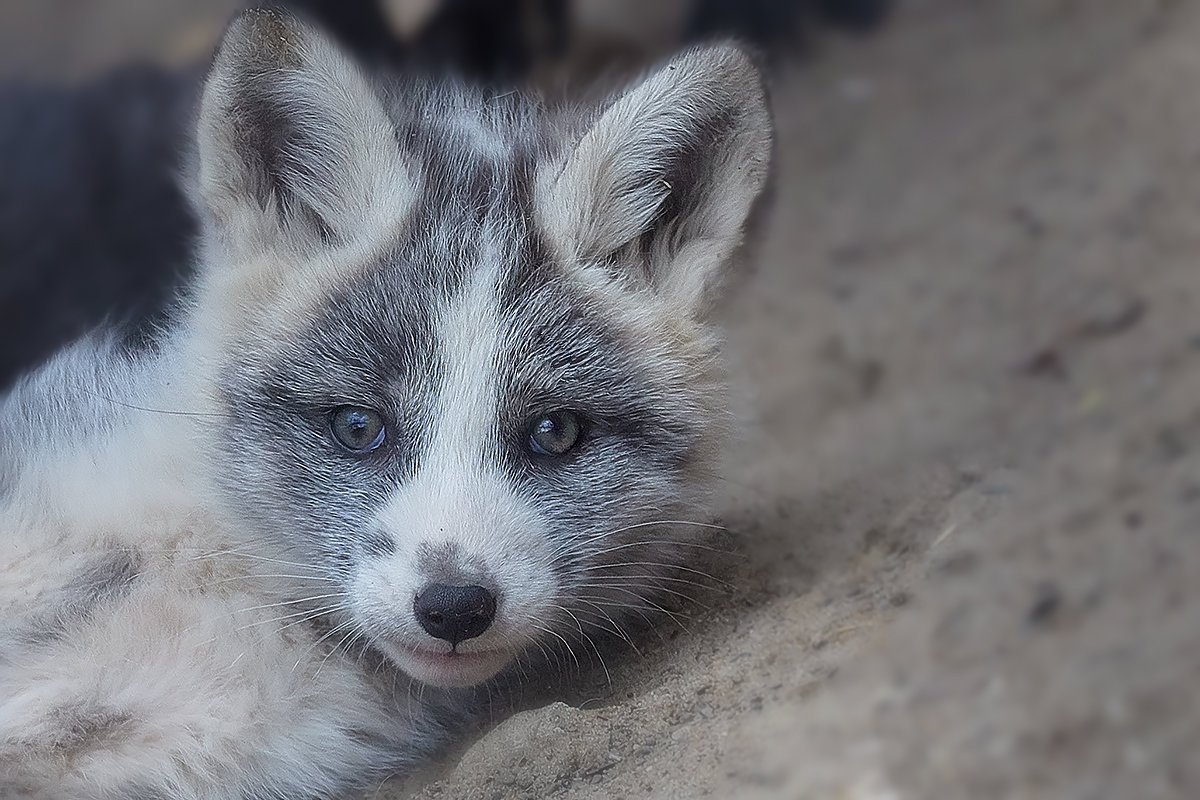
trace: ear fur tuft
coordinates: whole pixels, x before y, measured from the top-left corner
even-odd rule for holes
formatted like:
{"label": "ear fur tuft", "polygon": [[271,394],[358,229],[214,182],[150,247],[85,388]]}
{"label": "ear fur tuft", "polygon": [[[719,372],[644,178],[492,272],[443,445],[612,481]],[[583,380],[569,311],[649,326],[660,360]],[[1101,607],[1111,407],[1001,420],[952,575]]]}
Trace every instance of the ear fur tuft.
{"label": "ear fur tuft", "polygon": [[542,226],[566,259],[581,264],[640,263],[655,290],[691,314],[701,312],[712,285],[740,242],[744,223],[766,180],[771,150],[771,124],[761,77],[745,53],[729,44],[687,51],[615,99],[600,114],[556,168],[540,177],[539,214]]}
{"label": "ear fur tuft", "polygon": [[267,9],[244,12],[230,25],[215,59],[203,93],[197,134],[199,196],[212,225],[233,250],[247,256],[282,246],[297,248],[351,240],[376,215],[396,217],[418,189],[396,143],[393,126],[365,77],[323,35],[292,18]]}

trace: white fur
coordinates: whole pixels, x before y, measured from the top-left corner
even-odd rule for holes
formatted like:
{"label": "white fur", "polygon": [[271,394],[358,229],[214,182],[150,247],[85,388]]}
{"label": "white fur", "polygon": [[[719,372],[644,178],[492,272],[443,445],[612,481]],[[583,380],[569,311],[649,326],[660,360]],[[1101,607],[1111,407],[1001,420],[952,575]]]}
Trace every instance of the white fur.
{"label": "white fur", "polygon": [[[196,410],[192,385],[179,358],[154,359],[131,368],[102,347],[86,341],[40,377],[65,406],[43,410],[120,423],[70,431],[71,440],[38,441],[36,451],[21,451],[19,476],[0,506],[0,599],[9,626],[53,602],[52,590],[97,555],[123,548],[138,554],[138,573],[129,590],[56,642],[23,647],[17,630],[0,629],[0,796],[55,799],[119,797],[140,787],[157,788],[173,798],[233,797],[302,784],[332,792],[371,769],[369,750],[355,743],[355,731],[396,733],[407,728],[418,746],[420,708],[385,708],[383,695],[352,657],[317,641],[310,628],[285,625],[297,607],[285,601],[287,581],[271,576],[295,571],[247,553],[234,524],[210,501],[205,474],[193,448],[203,448],[205,417],[127,408]],[[112,368],[122,383],[79,387],[68,368],[85,360],[92,369]],[[71,728],[90,716],[112,726],[111,742]],[[6,456],[17,438],[31,432],[5,430]],[[29,419],[53,427],[53,416]]]}

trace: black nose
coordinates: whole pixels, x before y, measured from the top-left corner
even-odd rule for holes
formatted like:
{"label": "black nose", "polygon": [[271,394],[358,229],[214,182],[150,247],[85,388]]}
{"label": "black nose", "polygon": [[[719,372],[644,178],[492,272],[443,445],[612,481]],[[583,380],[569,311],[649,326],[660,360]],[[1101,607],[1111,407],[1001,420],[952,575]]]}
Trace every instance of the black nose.
{"label": "black nose", "polygon": [[480,635],[490,626],[496,612],[496,601],[491,592],[480,586],[454,586],[436,583],[428,585],[417,594],[414,603],[414,611],[417,619],[424,630],[432,636],[449,642],[453,645]]}

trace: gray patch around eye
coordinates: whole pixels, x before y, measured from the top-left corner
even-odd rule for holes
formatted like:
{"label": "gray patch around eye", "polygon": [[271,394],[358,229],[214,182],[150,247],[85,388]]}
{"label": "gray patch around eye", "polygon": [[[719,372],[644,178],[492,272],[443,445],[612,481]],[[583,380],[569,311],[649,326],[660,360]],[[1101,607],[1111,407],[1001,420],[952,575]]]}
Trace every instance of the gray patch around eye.
{"label": "gray patch around eye", "polygon": [[98,606],[118,599],[128,593],[140,572],[141,554],[131,548],[117,548],[100,555],[86,568],[67,583],[48,601],[49,609],[18,622],[8,637],[27,646],[37,646],[51,643],[67,635],[71,629],[87,621]]}

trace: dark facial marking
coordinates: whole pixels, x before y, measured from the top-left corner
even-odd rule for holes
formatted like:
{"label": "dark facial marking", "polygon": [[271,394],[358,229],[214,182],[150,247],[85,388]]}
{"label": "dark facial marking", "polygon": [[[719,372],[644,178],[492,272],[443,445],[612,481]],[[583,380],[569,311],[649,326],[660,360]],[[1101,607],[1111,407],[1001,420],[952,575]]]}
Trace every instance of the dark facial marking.
{"label": "dark facial marking", "polygon": [[457,544],[451,543],[436,545],[425,542],[418,546],[415,555],[415,562],[418,572],[430,582],[458,585],[475,584],[481,585],[495,592],[498,587],[486,564],[464,552]]}
{"label": "dark facial marking", "polygon": [[641,347],[591,303],[562,275],[555,275],[553,267],[543,266],[539,271],[544,279],[540,284],[520,286],[511,281],[502,293],[502,310],[507,318],[510,351],[500,361],[513,367],[500,375],[505,386],[500,393],[507,407],[501,409],[501,438],[517,446],[513,456],[519,460],[528,452],[529,422],[551,411],[568,408],[586,422],[586,436],[579,449],[592,446],[592,440],[622,440],[621,450],[645,460],[655,470],[676,471],[692,457],[698,432],[690,430],[673,407],[686,398],[675,395],[687,387],[654,385],[639,359]]}

